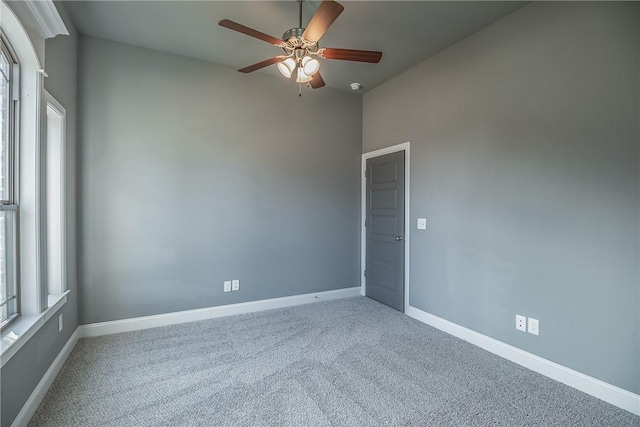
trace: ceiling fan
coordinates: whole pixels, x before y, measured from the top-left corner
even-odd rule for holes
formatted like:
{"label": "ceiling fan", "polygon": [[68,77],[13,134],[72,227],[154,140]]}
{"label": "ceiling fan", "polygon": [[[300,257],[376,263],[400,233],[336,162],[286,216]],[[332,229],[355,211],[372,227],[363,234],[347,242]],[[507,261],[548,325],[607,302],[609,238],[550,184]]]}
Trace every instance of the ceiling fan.
{"label": "ceiling fan", "polygon": [[297,83],[309,83],[312,88],[316,89],[326,85],[319,71],[320,63],[316,57],[327,59],[343,60],[372,63],[378,63],[382,56],[382,52],[375,51],[332,48],[320,48],[318,44],[319,40],[344,9],[342,5],[332,0],[324,0],[314,14],[306,28],[302,28],[302,0],[298,0],[299,4],[299,26],[286,31],[281,40],[233,21],[226,19],[220,21],[218,25],[267,42],[281,48],[285,51],[285,55],[280,55],[237,70],[243,73],[249,73],[276,63],[279,71],[286,79],[295,74]]}

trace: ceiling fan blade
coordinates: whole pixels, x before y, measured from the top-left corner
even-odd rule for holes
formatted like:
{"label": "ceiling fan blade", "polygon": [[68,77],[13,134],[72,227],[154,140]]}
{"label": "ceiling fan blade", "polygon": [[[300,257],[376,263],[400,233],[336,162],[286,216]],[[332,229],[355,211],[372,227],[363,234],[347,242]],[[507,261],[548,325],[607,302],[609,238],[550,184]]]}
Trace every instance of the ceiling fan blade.
{"label": "ceiling fan blade", "polygon": [[322,77],[318,71],[313,77],[311,81],[310,82],[311,87],[314,89],[320,88],[326,85]]}
{"label": "ceiling fan blade", "polygon": [[284,58],[282,57],[274,57],[248,66],[238,70],[240,72],[245,73],[249,73],[268,66],[277,63],[282,62]]}
{"label": "ceiling fan blade", "polygon": [[226,19],[222,19],[218,24],[223,27],[239,32],[244,34],[267,42],[276,46],[281,46],[283,42],[279,39],[256,30],[233,21]]}
{"label": "ceiling fan blade", "polygon": [[322,37],[329,27],[342,12],[345,8],[337,2],[330,0],[324,0],[319,7],[311,19],[303,34],[304,38],[312,42],[317,42]]}
{"label": "ceiling fan blade", "polygon": [[334,48],[325,48],[320,55],[324,58],[329,59],[355,61],[359,62],[378,63],[381,59],[383,52],[375,51],[344,49]]}

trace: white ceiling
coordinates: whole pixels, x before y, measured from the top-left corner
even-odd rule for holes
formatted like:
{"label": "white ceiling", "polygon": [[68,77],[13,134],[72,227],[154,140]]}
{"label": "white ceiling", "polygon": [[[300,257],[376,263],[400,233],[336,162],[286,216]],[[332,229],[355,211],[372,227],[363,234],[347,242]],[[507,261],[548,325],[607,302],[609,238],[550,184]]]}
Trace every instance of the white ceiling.
{"label": "white ceiling", "polygon": [[[75,26],[81,34],[106,39],[226,65],[237,69],[280,54],[281,50],[267,43],[216,25],[224,17],[279,38],[288,28],[298,27],[298,5],[296,0],[276,1],[69,1],[65,3]],[[383,51],[383,56],[380,64],[372,64],[322,59],[321,72],[327,86],[348,91],[350,82],[361,82],[363,93],[390,79],[438,52],[523,6],[527,2],[493,1],[341,1],[345,9],[320,41],[320,46]],[[303,4],[303,27],[321,2],[306,0]],[[273,65],[257,72],[269,73],[281,78]]]}

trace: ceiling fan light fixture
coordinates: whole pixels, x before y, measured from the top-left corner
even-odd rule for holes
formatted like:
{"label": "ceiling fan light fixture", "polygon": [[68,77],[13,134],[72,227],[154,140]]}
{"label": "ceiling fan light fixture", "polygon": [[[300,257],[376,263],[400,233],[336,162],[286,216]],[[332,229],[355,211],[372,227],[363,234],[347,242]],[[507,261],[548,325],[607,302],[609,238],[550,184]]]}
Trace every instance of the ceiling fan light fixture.
{"label": "ceiling fan light fixture", "polygon": [[315,75],[319,70],[320,66],[320,64],[318,60],[309,56],[305,56],[302,60],[302,64],[303,70],[306,75],[311,76]]}
{"label": "ceiling fan light fixture", "polygon": [[[284,50],[285,54],[273,57],[237,70],[243,73],[250,73],[275,64],[280,74],[286,78],[292,78],[296,72],[296,83],[307,83],[314,89],[324,87],[325,83],[319,71],[320,65],[320,58],[337,60],[376,63],[381,62],[382,52],[374,51],[334,48],[320,48],[318,43],[328,29],[343,11],[344,7],[334,0],[322,0],[306,27],[303,27],[302,14],[302,0],[298,0],[298,6],[299,14],[298,27],[287,30],[281,39],[276,38],[255,29],[227,19],[222,19],[218,24],[223,27],[262,41],[266,42]],[[300,86],[300,96],[302,90]]]}
{"label": "ceiling fan light fixture", "polygon": [[306,74],[303,69],[302,67],[298,67],[298,71],[296,81],[298,83],[306,83],[311,81],[312,80],[312,76]]}
{"label": "ceiling fan light fixture", "polygon": [[277,68],[280,73],[286,78],[290,78],[292,74],[296,67],[295,61],[291,58],[288,58],[283,61],[277,64]]}

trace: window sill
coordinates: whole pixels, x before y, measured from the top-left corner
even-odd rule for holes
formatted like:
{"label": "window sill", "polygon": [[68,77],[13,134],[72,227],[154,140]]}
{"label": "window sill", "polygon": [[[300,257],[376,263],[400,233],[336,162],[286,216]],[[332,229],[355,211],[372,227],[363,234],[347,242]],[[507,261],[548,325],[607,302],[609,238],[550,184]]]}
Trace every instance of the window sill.
{"label": "window sill", "polygon": [[58,312],[67,301],[67,296],[70,291],[68,290],[59,294],[48,294],[48,308],[43,312],[37,315],[23,316],[19,318],[4,331],[1,336],[1,366],[4,366],[33,335],[50,319]]}

